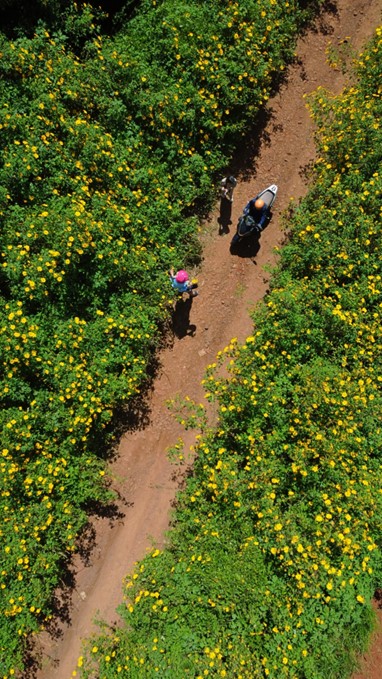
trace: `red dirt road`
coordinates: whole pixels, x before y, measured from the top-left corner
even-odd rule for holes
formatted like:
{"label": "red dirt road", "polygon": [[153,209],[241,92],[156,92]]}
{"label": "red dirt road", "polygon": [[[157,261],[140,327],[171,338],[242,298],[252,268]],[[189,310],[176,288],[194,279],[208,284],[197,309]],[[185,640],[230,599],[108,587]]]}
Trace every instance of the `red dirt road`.
{"label": "red dirt road", "polygon": [[[150,396],[149,423],[142,429],[125,435],[120,442],[117,459],[112,465],[113,484],[120,496],[119,508],[123,517],[116,522],[106,518],[92,519],[96,545],[86,563],[77,554],[73,563],[74,587],[70,604],[70,623],[58,623],[58,637],[54,640],[45,633],[41,634],[36,645],[36,655],[40,656],[41,668],[36,674],[36,679],[70,679],[75,674],[82,641],[97,629],[92,621],[98,616],[110,624],[117,620],[116,607],[122,599],[122,579],[153,544],[163,545],[171,508],[180,480],[166,456],[166,451],[181,435],[189,447],[193,442],[193,434],[182,430],[167,410],[166,401],[179,393],[199,401],[204,397],[201,382],[207,366],[233,336],[243,341],[252,331],[248,311],[266,293],[269,277],[263,265],[275,263],[274,248],[282,244],[281,217],[291,198],[301,198],[307,190],[306,169],[314,159],[313,127],[302,96],[321,85],[336,93],[340,92],[346,81],[341,71],[330,69],[325,59],[325,50],[329,42],[335,46],[349,36],[355,49],[360,49],[381,22],[382,0],[338,0],[336,12],[325,13],[298,44],[296,64],[288,70],[288,79],[268,105],[269,119],[264,130],[257,156],[250,158],[246,149],[246,166],[228,168],[229,173],[236,172],[239,180],[235,193],[229,233],[219,233],[218,209],[203,227],[204,257],[198,276],[200,293],[191,306],[189,332],[184,334],[186,327],[181,324],[173,344],[160,354],[160,369]],[[271,223],[261,235],[259,252],[253,258],[230,255],[229,246],[240,213],[247,200],[271,183],[277,184],[279,189]],[[354,679],[382,679],[382,635],[372,653],[365,662],[365,673],[357,675]]]}

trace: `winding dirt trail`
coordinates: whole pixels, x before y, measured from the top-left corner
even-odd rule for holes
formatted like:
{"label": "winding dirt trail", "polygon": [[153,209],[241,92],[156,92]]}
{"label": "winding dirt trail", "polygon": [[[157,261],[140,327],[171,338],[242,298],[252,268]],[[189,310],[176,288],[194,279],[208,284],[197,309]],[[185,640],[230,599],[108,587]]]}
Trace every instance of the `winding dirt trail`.
{"label": "winding dirt trail", "polygon": [[[181,479],[167,459],[166,449],[182,436],[187,446],[192,446],[194,434],[182,431],[166,408],[166,401],[178,393],[199,401],[203,399],[202,381],[206,366],[213,361],[216,354],[235,336],[242,342],[251,332],[251,321],[248,312],[266,292],[269,278],[263,266],[275,262],[274,248],[282,244],[281,215],[292,197],[299,199],[307,190],[306,170],[314,158],[313,127],[302,96],[322,85],[337,94],[344,87],[345,79],[341,71],[330,69],[325,60],[325,50],[329,42],[335,46],[348,37],[356,49],[360,49],[381,21],[382,0],[338,0],[337,8],[325,13],[298,44],[296,64],[289,69],[287,79],[277,95],[270,100],[267,109],[268,118],[259,140],[255,140],[256,156],[245,148],[241,161],[227,170],[240,178],[234,197],[230,230],[218,226],[218,209],[203,227],[204,253],[203,266],[198,274],[200,295],[193,301],[189,318],[179,318],[173,345],[160,354],[160,369],[150,396],[149,422],[143,428],[123,436],[118,449],[118,456],[111,469],[115,487],[121,499],[119,503],[120,519],[92,518],[91,528],[95,531],[95,547],[86,559],[76,556],[73,565],[74,587],[69,605],[69,620],[57,623],[55,639],[43,632],[38,639],[36,650],[42,668],[33,675],[38,679],[69,679],[74,676],[82,640],[96,630],[93,619],[97,616],[111,624],[117,620],[116,607],[121,602],[123,578],[152,544],[163,545],[172,505]],[[257,256],[232,256],[228,249],[240,213],[247,200],[272,182],[280,187],[271,223],[262,234]],[[382,661],[379,675],[369,669],[355,679],[375,679],[382,677]]]}

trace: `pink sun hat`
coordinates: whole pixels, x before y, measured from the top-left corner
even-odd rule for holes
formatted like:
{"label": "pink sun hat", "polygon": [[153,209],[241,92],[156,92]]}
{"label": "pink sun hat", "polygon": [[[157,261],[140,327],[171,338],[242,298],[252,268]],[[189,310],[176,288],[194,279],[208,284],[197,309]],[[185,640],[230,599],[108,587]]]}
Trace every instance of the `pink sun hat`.
{"label": "pink sun hat", "polygon": [[176,275],[175,278],[175,279],[178,283],[182,283],[186,282],[189,278],[188,273],[184,270],[179,270]]}

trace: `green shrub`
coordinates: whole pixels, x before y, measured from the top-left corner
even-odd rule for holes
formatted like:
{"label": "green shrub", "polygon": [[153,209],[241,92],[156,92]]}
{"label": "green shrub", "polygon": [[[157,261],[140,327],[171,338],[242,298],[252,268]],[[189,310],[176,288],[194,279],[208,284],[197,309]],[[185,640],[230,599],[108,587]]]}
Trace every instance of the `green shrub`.
{"label": "green shrub", "polygon": [[[79,659],[83,677],[172,677],[283,677],[310,679],[349,677],[356,665],[357,653],[365,648],[375,620],[370,599],[381,578],[382,450],[381,407],[381,261],[380,198],[381,192],[379,83],[370,75],[379,71],[382,57],[382,30],[378,30],[375,39],[361,57],[358,84],[334,99],[319,92],[312,100],[321,155],[312,189],[287,225],[292,237],[281,253],[280,263],[272,278],[270,293],[254,314],[254,332],[241,347],[233,340],[207,372],[205,383],[206,395],[217,403],[218,421],[212,430],[205,427],[197,446],[194,473],[180,494],[167,549],[154,550],[126,581],[125,600],[119,611],[126,624],[88,640],[84,656]],[[228,366],[229,377],[223,379],[220,365]],[[346,150],[352,150],[347,166],[343,163]]]}
{"label": "green shrub", "polygon": [[142,2],[130,20],[112,37],[102,33],[97,22],[105,18],[89,5],[50,2],[31,5],[15,27],[14,17],[0,36],[0,119],[1,141],[0,182],[0,342],[3,359],[0,372],[2,455],[1,508],[2,514],[1,593],[0,669],[4,677],[23,665],[22,655],[29,632],[39,630],[51,614],[51,597],[64,563],[76,547],[76,539],[85,522],[88,503],[109,500],[102,459],[116,409],[141,392],[162,326],[171,311],[171,290],[166,272],[170,266],[195,265],[200,257],[196,215],[213,203],[215,177],[225,167],[234,145],[269,95],[272,79],[293,54],[296,33],[307,15],[295,1],[282,5],[268,0],[237,2]]}

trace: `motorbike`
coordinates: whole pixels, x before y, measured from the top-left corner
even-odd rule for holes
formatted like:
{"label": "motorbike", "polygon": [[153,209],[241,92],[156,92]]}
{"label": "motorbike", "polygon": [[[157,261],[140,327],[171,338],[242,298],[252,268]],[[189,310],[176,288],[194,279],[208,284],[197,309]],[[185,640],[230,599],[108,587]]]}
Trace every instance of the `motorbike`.
{"label": "motorbike", "polygon": [[[236,233],[232,239],[231,243],[231,247],[237,245],[244,239],[246,239],[251,236],[259,237],[264,227],[270,218],[270,210],[276,198],[278,187],[273,184],[266,188],[249,201],[238,221]],[[264,202],[264,206],[255,217],[251,212],[251,204],[253,205],[258,199],[262,199]]]}

